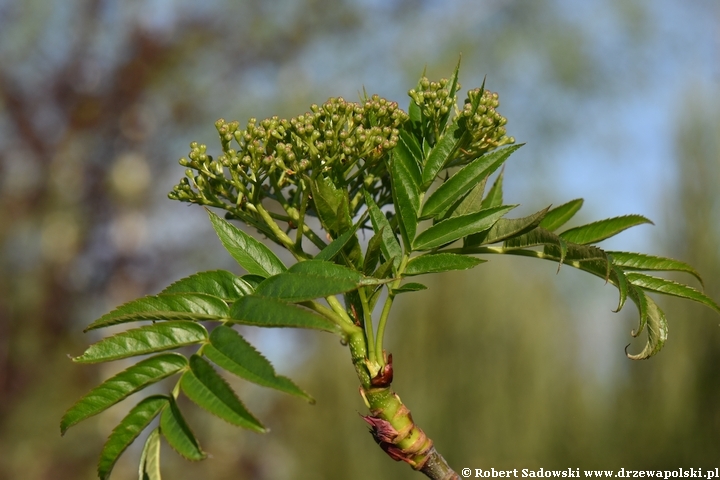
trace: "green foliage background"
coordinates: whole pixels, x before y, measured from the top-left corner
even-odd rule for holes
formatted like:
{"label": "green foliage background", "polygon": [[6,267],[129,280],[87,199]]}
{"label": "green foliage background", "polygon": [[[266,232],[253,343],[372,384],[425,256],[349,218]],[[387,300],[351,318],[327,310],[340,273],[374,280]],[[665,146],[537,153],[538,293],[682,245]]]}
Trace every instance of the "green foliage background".
{"label": "green foliage background", "polygon": [[[167,12],[152,3],[116,6],[90,1],[51,6],[45,2],[0,2],[0,292],[0,479],[93,478],[99,446],[129,406],[119,406],[60,438],[56,424],[68,405],[123,365],[77,367],[67,359],[97,337],[80,335],[85,324],[120,303],[153,292],[191,271],[235,267],[219,246],[201,208],[187,208],[164,197],[182,171],[175,164],[193,138],[215,139],[214,119],[294,115],[333,94],[353,98],[362,86],[407,105],[404,92],[426,64],[431,76],[447,75],[463,52],[463,84],[474,87],[487,74],[489,88],[500,92],[510,134],[529,144],[510,160],[506,173],[507,197],[531,209],[547,202],[585,196],[588,220],[636,211],[657,221],[648,237],[658,242],[640,250],[680,258],[701,270],[709,296],[720,297],[720,274],[717,183],[720,178],[720,119],[711,107],[718,102],[717,70],[700,65],[705,49],[669,27],[663,10],[673,2],[590,2],[582,9],[569,2],[428,2],[420,8],[413,2],[316,2],[216,2],[203,7],[174,6]],[[720,447],[720,382],[717,375],[720,338],[714,313],[700,305],[660,298],[670,321],[670,338],[663,352],[646,363],[625,361],[621,348],[636,320],[632,306],[616,317],[614,289],[579,272],[527,260],[495,258],[477,269],[429,278],[429,291],[399,298],[386,347],[394,354],[397,389],[452,466],[511,468],[649,468],[714,467]],[[413,472],[380,454],[355,412],[364,410],[350,362],[334,340],[307,332],[248,332],[248,337],[318,400],[316,406],[240,383],[241,395],[273,432],[262,436],[233,429],[201,412],[189,421],[213,459],[190,465],[170,451],[163,454],[166,478],[300,479],[305,478],[413,478]],[[627,126],[641,121],[657,130],[659,149],[642,155],[672,158],[676,163],[651,163],[645,177],[597,185],[587,170],[632,169],[613,160],[620,151],[637,148]],[[621,109],[639,91],[655,84],[658,76],[681,86],[662,108],[674,109],[670,126],[658,126]],[[699,2],[673,20],[707,37],[700,19],[719,15],[715,2]],[[132,478],[139,453],[137,447],[120,460],[114,478]],[[578,164],[567,166],[554,160],[572,142]],[[662,195],[625,196],[624,189],[646,192],[646,182],[663,186]],[[604,20],[612,26],[606,38],[593,33]],[[575,179],[567,194],[555,191],[566,177]]]}

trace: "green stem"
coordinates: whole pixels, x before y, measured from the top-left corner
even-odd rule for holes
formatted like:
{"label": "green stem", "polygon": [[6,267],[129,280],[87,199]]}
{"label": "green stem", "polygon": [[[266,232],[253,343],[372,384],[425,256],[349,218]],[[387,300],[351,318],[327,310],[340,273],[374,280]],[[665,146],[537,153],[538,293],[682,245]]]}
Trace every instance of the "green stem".
{"label": "green stem", "polygon": [[368,351],[368,359],[381,365],[381,361],[378,360],[375,348],[374,341],[372,319],[372,313],[370,310],[364,287],[358,290],[362,306],[363,325],[365,334],[365,339]]}
{"label": "green stem", "polygon": [[394,289],[398,288],[402,279],[402,275],[406,267],[409,257],[408,255],[404,255],[397,272],[397,279],[388,286],[388,295],[383,306],[378,325],[376,344],[375,348],[378,363],[382,366],[384,365],[383,345],[384,333],[389,315],[394,299],[395,295],[393,292]]}

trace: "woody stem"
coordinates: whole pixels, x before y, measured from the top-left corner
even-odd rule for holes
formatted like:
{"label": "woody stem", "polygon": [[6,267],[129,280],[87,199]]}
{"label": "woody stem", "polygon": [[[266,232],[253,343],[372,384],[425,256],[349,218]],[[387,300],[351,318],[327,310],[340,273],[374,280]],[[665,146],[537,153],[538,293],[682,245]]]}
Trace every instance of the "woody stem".
{"label": "woody stem", "polygon": [[348,336],[348,343],[356,372],[361,383],[360,392],[370,412],[369,416],[363,417],[370,426],[372,435],[381,448],[392,458],[397,461],[404,461],[430,478],[436,480],[456,480],[460,479],[435,448],[432,441],[413,420],[410,411],[402,402],[400,398],[390,387],[392,379],[392,367],[391,356],[382,370],[373,376],[370,372],[367,346],[363,331],[359,328]]}

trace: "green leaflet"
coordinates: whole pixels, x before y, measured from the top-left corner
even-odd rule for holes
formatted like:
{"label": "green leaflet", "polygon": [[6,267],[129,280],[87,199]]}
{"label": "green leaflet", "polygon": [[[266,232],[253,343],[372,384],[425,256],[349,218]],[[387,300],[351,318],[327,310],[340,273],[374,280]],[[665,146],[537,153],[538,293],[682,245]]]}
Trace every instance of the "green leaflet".
{"label": "green leaflet", "polygon": [[206,342],[208,337],[207,332],[203,326],[197,323],[189,321],[167,321],[125,331],[106,338],[90,346],[81,356],[73,358],[74,363],[95,363],[115,360],[128,357],[173,349],[183,346]]}
{"label": "green leaflet", "polygon": [[498,242],[522,235],[534,229],[538,226],[548,210],[547,208],[526,217],[515,219],[510,219],[500,218],[489,230],[470,236],[465,239],[464,246],[473,246],[497,243]]}
{"label": "green leaflet", "polygon": [[98,475],[101,480],[106,480],[109,476],[117,460],[124,451],[159,413],[168,406],[170,398],[165,396],[155,395],[146,398],[142,400],[134,407],[130,411],[115,428],[110,435],[104,446],[100,456],[98,467]]}
{"label": "green leaflet", "polygon": [[396,269],[399,266],[402,250],[398,241],[394,234],[390,223],[369,194],[365,191],[365,197],[368,207],[373,228],[375,232],[381,234],[382,240],[382,253],[386,260],[392,259]]}
{"label": "green leaflet", "polygon": [[225,248],[241,267],[245,269],[248,273],[268,277],[282,272],[287,269],[277,256],[266,246],[212,212],[208,209],[208,214],[215,230],[221,242]]}
{"label": "green leaflet", "polygon": [[160,463],[160,432],[159,428],[155,428],[148,437],[143,448],[139,465],[139,480],[161,480]]}
{"label": "green leaflet", "polygon": [[410,250],[410,246],[416,234],[418,222],[418,212],[420,208],[420,174],[416,162],[409,151],[405,149],[401,143],[392,152],[389,164],[395,210],[398,217],[401,234],[406,250]]}
{"label": "green leaflet", "polygon": [[301,307],[277,299],[255,296],[245,296],[232,306],[230,321],[238,323],[264,327],[285,327],[318,329],[337,333],[338,327],[326,318]]}
{"label": "green leaflet", "polygon": [[186,372],[182,377],[180,383],[181,388],[185,395],[198,405],[206,410],[231,424],[260,433],[267,432],[263,426],[246,408],[229,385],[214,369],[207,361],[197,355],[193,355],[190,359],[191,370]]}
{"label": "green leaflet", "polygon": [[315,256],[315,260],[320,260],[331,261],[338,254],[342,251],[352,238],[356,238],[355,234],[361,222],[359,222],[354,225],[352,229],[346,231],[336,238]]}
{"label": "green leaflet", "polygon": [[199,272],[175,282],[163,290],[160,294],[189,293],[200,293],[214,296],[230,302],[234,301],[245,295],[252,294],[253,288],[241,278],[228,271],[220,270]]}
{"label": "green leaflet", "polygon": [[566,241],[557,235],[544,229],[541,227],[537,227],[529,232],[517,237],[510,238],[504,242],[504,248],[509,250],[516,249],[520,249],[540,245],[551,246],[555,247],[561,265],[564,261],[567,254],[568,245]]}
{"label": "green leaflet", "polygon": [[375,279],[366,279],[361,273],[341,265],[319,260],[308,260],[294,265],[286,272],[268,278],[256,288],[255,295],[265,297],[275,298],[295,303],[347,292],[364,285],[378,284]]}
{"label": "green leaflet", "polygon": [[[423,158],[422,150],[416,138],[410,133],[404,129],[400,129],[399,134],[399,144],[402,144],[407,151],[409,152],[416,164],[418,171],[422,168]],[[418,185],[421,181],[421,175],[418,178]]]}
{"label": "green leaflet", "polygon": [[271,363],[236,331],[229,327],[221,325],[213,330],[210,336],[211,344],[206,346],[203,351],[204,355],[213,362],[224,369],[250,382],[304,398],[314,404],[313,399],[286,377],[277,375]]}
{"label": "green leaflet", "polygon": [[[460,64],[461,59],[459,59],[456,67],[450,79],[450,88],[448,93],[450,98],[455,99],[453,103],[456,103],[456,97],[457,91],[460,86],[458,79]],[[442,135],[447,125],[447,123],[453,110],[454,109],[449,109],[446,113],[439,118],[439,133]]]}
{"label": "green leaflet", "polygon": [[426,254],[412,258],[408,263],[404,272],[405,276],[419,275],[429,273],[434,273],[455,270],[463,270],[471,268],[487,261],[478,258],[452,253],[436,253],[434,254]]}
{"label": "green leaflet", "polygon": [[397,294],[409,292],[413,292],[417,291],[426,290],[428,287],[422,284],[414,282],[409,282],[397,288],[393,289],[393,294]]}
{"label": "green leaflet", "polygon": [[720,306],[707,296],[701,292],[689,286],[665,279],[638,273],[627,273],[626,275],[629,282],[645,290],[679,297],[699,302],[720,313]]}
{"label": "green leaflet", "polygon": [[[648,339],[646,345],[640,353],[636,354],[626,354],[630,359],[637,360],[647,359],[661,350],[667,338],[668,331],[667,322],[664,312],[648,297],[641,291],[636,291],[631,289],[631,296],[639,298],[637,302],[640,310],[646,310],[642,315],[641,325],[646,325],[648,332]],[[639,334],[638,331],[635,335]]]}
{"label": "green leaflet", "polygon": [[638,225],[647,223],[652,224],[650,220],[640,215],[627,215],[598,221],[564,231],[559,235],[564,239],[569,242],[585,245],[599,242],[615,235],[631,227]]}
{"label": "green leaflet", "polygon": [[450,243],[463,237],[489,229],[495,222],[509,211],[516,207],[516,205],[502,206],[487,209],[471,214],[454,217],[444,220],[432,226],[417,236],[413,245],[413,250],[429,250]]}
{"label": "green leaflet", "polygon": [[422,191],[426,191],[433,182],[438,174],[448,162],[458,146],[462,138],[458,129],[458,123],[456,118],[446,129],[443,135],[428,154],[422,174]]}
{"label": "green leaflet", "polygon": [[174,399],[170,398],[169,405],[162,411],[160,419],[160,430],[170,446],[183,457],[189,460],[196,461],[204,459],[206,455],[201,449],[197,440],[182,415]]}
{"label": "green leaflet", "polygon": [[160,380],[178,372],[187,366],[187,361],[184,356],[173,353],[166,353],[143,360],[116,375],[94,388],[87,394],[79,400],[66,412],[61,421],[61,434],[64,435],[68,428],[91,416],[95,415],[101,412],[132,394]]}
{"label": "green leaflet", "polygon": [[154,296],[148,296],[124,304],[100,318],[88,326],[85,331],[123,323],[148,320],[217,320],[228,316],[228,305],[220,298],[202,293],[167,293]]}
{"label": "green leaflet", "polygon": [[428,198],[423,206],[420,218],[424,219],[436,217],[463,196],[469,192],[479,183],[503,164],[512,153],[523,145],[514,145],[493,151],[477,158],[459,170],[444,183]]}
{"label": "green leaflet", "polygon": [[369,240],[365,255],[362,271],[365,275],[371,275],[377,264],[379,262],[383,243],[382,231],[381,231],[374,234]]}
{"label": "green leaflet", "polygon": [[491,187],[481,205],[483,210],[484,209],[501,206],[503,202],[503,184],[504,170],[502,170],[498,176]]}
{"label": "green leaflet", "polygon": [[583,204],[583,199],[575,199],[550,210],[540,223],[540,226],[551,232],[553,232],[562,226],[574,216],[579,211]]}
{"label": "green leaflet", "polygon": [[627,270],[662,271],[677,271],[689,273],[695,277],[702,286],[703,282],[698,272],[691,266],[683,262],[668,258],[654,256],[645,254],[613,251],[606,252],[612,257],[613,263]]}
{"label": "green leaflet", "polygon": [[483,209],[482,205],[485,188],[487,181],[487,177],[484,178],[473,187],[472,190],[465,195],[455,208],[452,207],[444,214],[443,219],[448,216],[453,217],[477,212]]}

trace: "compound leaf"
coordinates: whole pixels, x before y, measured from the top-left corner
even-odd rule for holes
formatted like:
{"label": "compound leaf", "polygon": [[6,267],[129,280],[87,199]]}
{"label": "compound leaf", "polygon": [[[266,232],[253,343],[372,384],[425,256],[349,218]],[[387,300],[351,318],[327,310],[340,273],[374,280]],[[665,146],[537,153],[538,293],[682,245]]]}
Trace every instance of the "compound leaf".
{"label": "compound leaf", "polygon": [[473,189],[476,185],[502,165],[512,153],[522,145],[515,145],[493,151],[477,158],[459,170],[436,190],[426,201],[422,209],[421,218],[425,219],[434,217],[443,212],[460,198]]}
{"label": "compound leaf", "polygon": [[154,296],[148,296],[131,301],[106,314],[88,326],[85,331],[123,323],[148,320],[216,320],[228,316],[228,305],[220,298],[202,293],[165,293]]}
{"label": "compound leaf", "polygon": [[638,225],[647,223],[652,224],[650,220],[640,215],[627,215],[598,221],[564,231],[559,236],[569,242],[584,245],[595,243],[611,237],[631,227]]}
{"label": "compound leaf", "polygon": [[170,398],[169,405],[163,409],[160,418],[160,430],[170,446],[183,457],[189,460],[196,461],[204,459],[206,455],[201,449],[197,440],[182,415],[174,399]]}
{"label": "compound leaf", "polygon": [[248,273],[268,277],[282,272],[287,269],[280,260],[268,247],[212,212],[207,210],[212,224],[221,242],[225,248],[241,267],[245,269]]}
{"label": "compound leaf", "polygon": [[208,362],[198,355],[193,355],[190,359],[191,370],[186,372],[181,378],[180,385],[185,395],[198,405],[206,410],[231,424],[261,433],[266,431],[262,424],[249,412],[226,381],[222,378]]}
{"label": "compound leaf", "polygon": [[184,356],[173,353],[166,353],[143,360],[116,375],[94,388],[77,402],[66,412],[61,421],[61,435],[65,433],[68,428],[91,416],[95,415],[101,412],[132,394],[160,380],[178,372],[187,366],[187,360]]}
{"label": "compound leaf", "polygon": [[333,332],[338,330],[336,325],[324,317],[305,309],[278,299],[263,297],[253,295],[244,297],[234,304],[232,308],[230,321],[238,323],[264,327],[285,327],[318,329]]}
{"label": "compound leaf", "polygon": [[199,343],[206,342],[208,337],[207,332],[203,326],[197,323],[189,321],[167,321],[125,331],[106,338],[90,346],[81,356],[73,358],[73,362],[84,363],[95,363],[115,360],[138,355],[153,353]]}
{"label": "compound leaf", "polygon": [[437,253],[433,254],[427,254],[415,257],[410,260],[407,265],[404,274],[408,276],[449,271],[454,270],[463,270],[471,268],[487,261],[473,257],[451,253]]}
{"label": "compound leaf", "polygon": [[572,218],[582,206],[584,201],[583,199],[575,199],[552,209],[548,211],[546,215],[541,221],[540,226],[549,231],[553,232],[559,228]]}
{"label": "compound leaf", "polygon": [[415,250],[429,250],[450,243],[463,237],[489,229],[496,221],[509,211],[515,208],[515,204],[511,206],[503,206],[486,209],[475,213],[449,218],[434,225],[418,235],[413,246]]}
{"label": "compound leaf", "polygon": [[298,387],[287,377],[277,375],[271,363],[236,331],[228,326],[219,326],[212,331],[210,337],[211,344],[206,346],[203,351],[204,355],[213,362],[224,369],[250,382],[304,398],[314,404],[312,397]]}
{"label": "compound leaf", "polygon": [[703,304],[720,313],[720,306],[706,295],[692,287],[669,280],[644,274],[631,272],[626,274],[628,281],[634,285],[646,290],[658,293],[670,295],[695,301]]}
{"label": "compound leaf", "polygon": [[252,294],[253,288],[241,278],[228,271],[220,270],[200,272],[175,282],[163,290],[160,294],[189,293],[200,293],[214,296],[230,302],[234,301],[245,295]]}
{"label": "compound leaf", "polygon": [[162,410],[167,408],[170,400],[169,397],[157,395],[148,397],[142,400],[134,407],[130,411],[115,428],[110,435],[104,446],[100,456],[98,467],[98,475],[101,480],[106,480],[109,476],[117,460],[124,451]]}

